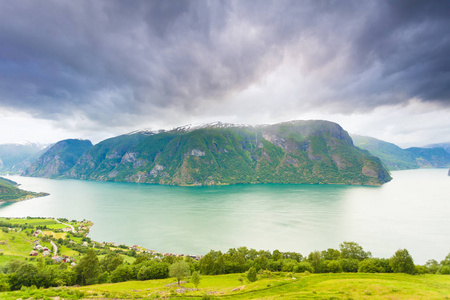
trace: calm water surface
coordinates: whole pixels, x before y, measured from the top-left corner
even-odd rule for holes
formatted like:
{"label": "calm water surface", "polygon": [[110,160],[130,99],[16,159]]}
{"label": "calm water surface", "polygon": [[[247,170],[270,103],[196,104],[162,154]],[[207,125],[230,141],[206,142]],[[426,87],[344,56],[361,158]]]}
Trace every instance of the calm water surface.
{"label": "calm water surface", "polygon": [[33,216],[65,217],[69,219],[89,219],[95,223],[89,236],[96,241],[108,241],[132,245],[137,244],[156,251],[191,254],[204,254],[211,250],[227,250],[232,247],[246,246],[250,248],[299,252],[305,255],[312,251],[338,247],[342,241],[355,241],[372,252],[374,256],[389,257],[399,248],[407,248],[417,263],[425,263],[430,257],[441,261],[450,251],[450,179],[446,169],[423,169],[392,172],[393,181],[380,187],[338,186],[316,185],[245,185],[210,187],[181,187],[126,183],[115,183],[69,180],[55,180],[14,176],[7,177],[21,184],[21,189],[48,192],[50,196],[9,204],[0,204],[0,216],[16,217]]}

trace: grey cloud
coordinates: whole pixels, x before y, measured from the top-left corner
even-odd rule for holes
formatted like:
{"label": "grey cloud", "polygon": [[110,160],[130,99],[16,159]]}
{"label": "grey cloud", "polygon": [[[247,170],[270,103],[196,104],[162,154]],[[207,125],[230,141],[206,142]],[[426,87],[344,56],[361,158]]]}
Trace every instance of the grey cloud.
{"label": "grey cloud", "polygon": [[[80,114],[90,119],[113,126],[126,122],[155,116],[158,110],[173,107],[188,113],[203,103],[226,101],[228,96],[239,91],[262,79],[281,63],[286,52],[301,53],[306,63],[302,70],[307,76],[315,76],[333,92],[326,98],[314,98],[314,106],[332,105],[338,112],[369,109],[382,105],[402,103],[414,97],[448,106],[450,97],[450,35],[450,3],[445,1],[185,1],[0,1],[0,106],[27,111],[41,118],[60,119]],[[346,62],[338,68],[331,66],[338,58]]]}

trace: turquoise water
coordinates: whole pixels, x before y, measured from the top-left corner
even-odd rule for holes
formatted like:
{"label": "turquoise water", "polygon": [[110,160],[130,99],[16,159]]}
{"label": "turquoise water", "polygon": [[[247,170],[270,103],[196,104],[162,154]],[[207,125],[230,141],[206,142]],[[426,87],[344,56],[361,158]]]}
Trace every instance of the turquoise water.
{"label": "turquoise water", "polygon": [[72,180],[56,180],[11,176],[7,177],[21,184],[23,189],[40,192],[49,192],[50,196],[9,204],[0,204],[0,216],[45,216],[92,220],[95,224],[91,230],[90,237],[95,240],[139,245],[156,251],[191,254],[204,254],[212,249],[225,251],[232,247],[246,246],[250,248],[299,252],[305,255],[312,251],[338,247],[342,241],[355,241],[372,252],[374,256],[389,257],[400,248],[407,248],[417,263],[425,263],[430,257],[441,261],[450,251],[450,178],[445,169],[423,169],[392,172],[394,180],[380,187],[309,185],[245,185],[210,187],[181,187],[126,183],[115,183]]}

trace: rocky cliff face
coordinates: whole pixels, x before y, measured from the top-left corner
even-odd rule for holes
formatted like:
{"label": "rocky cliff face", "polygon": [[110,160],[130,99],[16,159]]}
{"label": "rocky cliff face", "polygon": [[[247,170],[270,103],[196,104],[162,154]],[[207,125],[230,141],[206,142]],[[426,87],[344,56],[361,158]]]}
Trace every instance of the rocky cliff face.
{"label": "rocky cliff face", "polygon": [[57,143],[51,147],[43,154],[30,166],[23,173],[24,176],[40,177],[55,178],[62,175],[73,167],[81,156],[90,148],[92,147],[92,143],[87,140],[67,139],[69,140],[64,140]]}
{"label": "rocky cliff face", "polygon": [[334,184],[379,185],[392,179],[379,159],[355,147],[348,133],[335,123],[323,121],[294,121],[279,124],[262,126],[240,126],[220,123],[195,129],[179,128],[171,131],[156,133],[136,133],[107,140],[96,145],[83,154],[73,168],[64,173],[66,177],[97,180],[156,183],[178,185],[208,185],[250,183],[289,183]]}

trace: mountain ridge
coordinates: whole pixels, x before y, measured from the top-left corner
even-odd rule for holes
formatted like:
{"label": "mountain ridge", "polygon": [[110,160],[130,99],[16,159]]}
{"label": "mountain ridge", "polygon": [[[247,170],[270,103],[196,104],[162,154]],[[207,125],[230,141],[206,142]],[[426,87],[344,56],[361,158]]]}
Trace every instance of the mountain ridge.
{"label": "mountain ridge", "polygon": [[367,151],[380,158],[389,170],[396,170],[411,169],[431,167],[440,167],[445,168],[450,167],[450,153],[446,152],[444,148],[430,148],[412,147],[404,149],[394,144],[371,137],[352,134],[351,136],[356,146]]}
{"label": "mountain ridge", "polygon": [[[172,185],[216,185],[246,183],[286,183],[379,185],[392,179],[379,160],[365,151],[355,147],[349,134],[338,124],[320,120],[292,121],[268,125],[251,125],[233,124],[217,122],[199,126],[184,126],[165,131],[136,131],[105,140],[87,149],[70,169],[59,173],[59,177],[107,181],[154,183]],[[29,172],[34,177],[43,175]]]}

